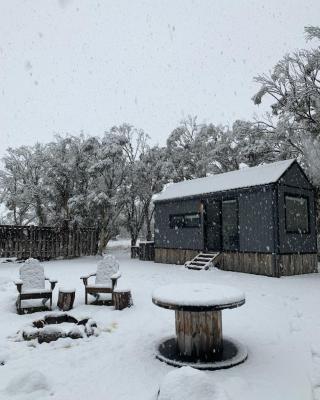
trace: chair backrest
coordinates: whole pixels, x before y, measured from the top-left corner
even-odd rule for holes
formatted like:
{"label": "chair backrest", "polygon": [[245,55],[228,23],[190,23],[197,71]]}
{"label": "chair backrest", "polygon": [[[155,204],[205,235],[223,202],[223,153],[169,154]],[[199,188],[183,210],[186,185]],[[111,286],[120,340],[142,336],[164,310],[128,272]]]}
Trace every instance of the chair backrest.
{"label": "chair backrest", "polygon": [[20,274],[20,278],[23,283],[23,290],[28,289],[45,289],[45,280],[44,269],[38,260],[32,258],[28,258],[25,262],[20,268],[19,272]]}
{"label": "chair backrest", "polygon": [[111,286],[111,276],[118,272],[119,268],[119,264],[115,257],[111,255],[106,255],[102,260],[98,262],[96,276],[95,283],[98,284],[103,284],[107,285],[110,284]]}

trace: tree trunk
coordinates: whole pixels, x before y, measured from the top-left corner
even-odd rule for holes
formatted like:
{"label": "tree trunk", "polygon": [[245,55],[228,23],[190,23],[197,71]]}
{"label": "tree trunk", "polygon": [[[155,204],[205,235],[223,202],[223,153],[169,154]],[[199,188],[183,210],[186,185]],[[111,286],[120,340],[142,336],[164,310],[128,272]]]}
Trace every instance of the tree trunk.
{"label": "tree trunk", "polygon": [[106,247],[109,240],[105,227],[102,227],[100,231],[99,243],[98,248],[98,254],[101,255],[102,255],[104,250]]}
{"label": "tree trunk", "polygon": [[320,187],[316,186],[315,194],[316,212],[316,224],[318,232],[320,232],[320,198]]}
{"label": "tree trunk", "polygon": [[151,220],[148,218],[146,222],[146,227],[147,231],[146,238],[147,241],[151,241],[152,239],[151,223]]}
{"label": "tree trunk", "polygon": [[146,239],[147,241],[151,241],[152,239],[152,235],[151,224],[153,213],[153,209],[151,213],[150,210],[150,204],[147,204],[149,205],[145,207],[145,215],[146,233]]}
{"label": "tree trunk", "polygon": [[[18,225],[17,216],[17,209],[15,205],[14,206],[13,211],[14,221],[15,225]],[[21,221],[20,219],[19,223]]]}
{"label": "tree trunk", "polygon": [[43,208],[40,200],[37,196],[36,201],[36,213],[38,220],[39,227],[40,226],[44,226],[46,223],[46,217],[43,211]]}

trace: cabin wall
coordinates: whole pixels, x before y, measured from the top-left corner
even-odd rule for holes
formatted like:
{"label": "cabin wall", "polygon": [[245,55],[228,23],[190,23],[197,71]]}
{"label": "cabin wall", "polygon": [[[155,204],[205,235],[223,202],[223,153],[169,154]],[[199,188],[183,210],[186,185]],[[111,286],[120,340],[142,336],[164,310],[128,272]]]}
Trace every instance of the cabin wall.
{"label": "cabin wall", "polygon": [[191,200],[181,200],[169,202],[155,203],[155,231],[154,235],[155,243],[155,248],[170,249],[177,249],[202,250],[204,245],[203,242],[203,232],[202,219],[201,222],[201,226],[193,228],[189,227],[180,228],[178,229],[170,228],[169,224],[170,220],[170,215],[178,214],[199,213],[201,208],[201,203],[200,199],[195,199]]}
{"label": "cabin wall", "polygon": [[200,250],[173,249],[167,248],[155,248],[155,262],[158,263],[173,264],[182,265],[186,262],[191,260],[195,257],[196,257]]}
{"label": "cabin wall", "polygon": [[277,260],[278,276],[287,276],[304,274],[311,273],[317,273],[317,266],[318,262],[316,253],[308,254],[302,253],[304,254],[285,254],[277,256]]}
{"label": "cabin wall", "polygon": [[273,187],[266,187],[262,190],[256,191],[240,191],[238,196],[239,212],[239,232],[240,246],[239,250],[242,252],[273,253],[275,250],[275,242],[274,237],[275,233],[274,214],[274,191]]}
{"label": "cabin wall", "polygon": [[[279,185],[278,190],[278,198],[279,240],[279,254],[306,253],[316,253],[317,251],[316,222],[314,192],[311,190],[307,190],[283,185]],[[309,210],[309,233],[290,233],[286,231],[286,221],[285,216],[286,212],[285,203],[285,194],[300,195],[308,198]]]}
{"label": "cabin wall", "polygon": [[291,166],[283,175],[279,180],[278,184],[281,185],[291,186],[293,187],[312,190],[312,186],[305,175],[300,166],[296,163],[295,163],[291,165]]}
{"label": "cabin wall", "polygon": [[217,267],[223,270],[269,276],[276,277],[304,274],[317,272],[317,253],[309,254],[285,254],[279,255],[267,253],[232,252],[223,252],[219,258]]}
{"label": "cabin wall", "polygon": [[[222,193],[217,193],[204,197],[208,200],[220,201],[231,199],[235,199],[238,201],[239,245],[238,251],[245,252],[250,252],[273,253],[275,250],[275,241],[274,194],[273,186],[265,186],[264,188],[254,189],[235,190]],[[200,212],[201,208],[201,198],[189,200],[178,200],[167,202],[156,203],[155,208],[155,248],[187,249],[194,250],[204,250],[204,239],[203,218],[199,228],[186,228],[172,229],[169,225],[169,219],[171,214],[180,214],[196,212]]]}
{"label": "cabin wall", "polygon": [[268,253],[241,252],[240,252],[223,252],[219,258],[217,266],[220,269],[229,271],[247,273],[259,275],[263,275],[273,277],[277,276],[277,273],[275,263],[275,255]]}
{"label": "cabin wall", "polygon": [[[314,192],[312,186],[303,171],[297,163],[294,163],[283,175],[280,179],[278,185],[278,217],[279,225],[278,229],[279,233],[278,250],[279,254],[291,254],[295,253],[310,254],[317,252],[316,214]],[[293,195],[303,196],[308,199],[309,213],[309,233],[293,233],[287,232],[286,225],[286,211],[285,198],[286,194]]]}

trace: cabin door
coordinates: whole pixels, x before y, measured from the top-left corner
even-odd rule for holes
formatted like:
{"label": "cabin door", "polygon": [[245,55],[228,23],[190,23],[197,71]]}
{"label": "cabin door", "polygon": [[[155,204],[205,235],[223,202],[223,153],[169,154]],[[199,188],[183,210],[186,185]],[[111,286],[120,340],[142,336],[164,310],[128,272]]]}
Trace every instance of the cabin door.
{"label": "cabin door", "polygon": [[222,202],[222,245],[224,251],[235,251],[239,249],[239,232],[238,209],[238,205],[237,200],[233,199],[231,200],[226,200]]}
{"label": "cabin door", "polygon": [[204,205],[204,246],[206,251],[221,251],[221,202],[219,201],[208,200]]}

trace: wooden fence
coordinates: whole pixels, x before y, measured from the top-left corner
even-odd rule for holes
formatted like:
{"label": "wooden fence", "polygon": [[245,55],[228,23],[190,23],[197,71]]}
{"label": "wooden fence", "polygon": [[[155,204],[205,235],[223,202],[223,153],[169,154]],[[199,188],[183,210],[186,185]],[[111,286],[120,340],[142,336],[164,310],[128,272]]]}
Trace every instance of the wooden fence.
{"label": "wooden fence", "polygon": [[98,231],[94,228],[82,228],[78,227],[72,228],[65,227],[61,228],[51,227],[23,226],[0,225],[0,256],[5,258],[14,257],[21,259],[26,259],[30,257],[36,258],[41,260],[60,257],[67,258],[90,255],[96,255],[98,246]]}

